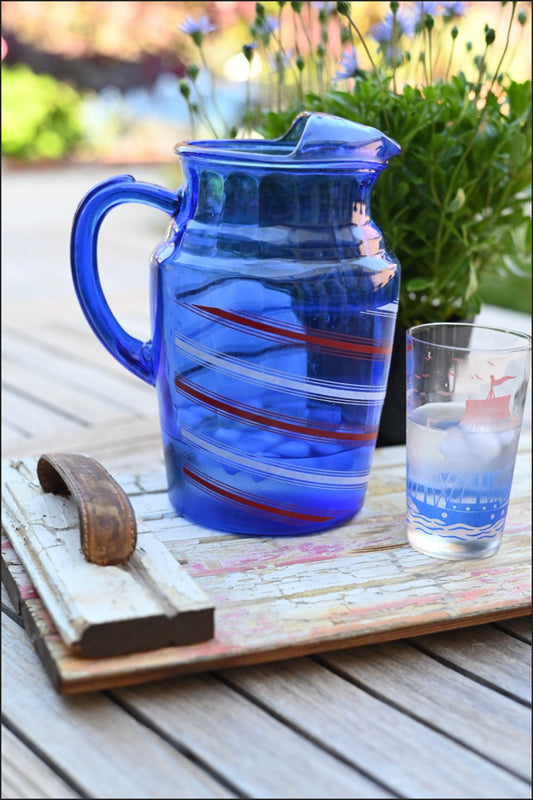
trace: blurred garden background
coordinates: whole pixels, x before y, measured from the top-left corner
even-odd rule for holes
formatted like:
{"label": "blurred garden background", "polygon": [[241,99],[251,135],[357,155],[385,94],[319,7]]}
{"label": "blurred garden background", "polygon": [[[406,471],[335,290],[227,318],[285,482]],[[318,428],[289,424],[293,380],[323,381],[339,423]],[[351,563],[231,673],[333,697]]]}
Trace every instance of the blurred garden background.
{"label": "blurred garden background", "polygon": [[[339,3],[171,2],[2,2],[2,170],[51,169],[71,164],[172,163],[174,146],[180,140],[218,135],[216,122],[224,121],[222,133],[257,135],[246,113],[252,104],[275,105],[280,99],[272,89],[272,74],[283,72],[280,18],[285,6],[298,9],[301,28],[290,32],[297,49],[295,61],[311,58],[310,43],[313,36],[320,44],[313,56],[319,64],[321,46],[338,33],[329,20]],[[442,62],[442,70],[460,71],[473,53],[484,53],[487,30],[506,31],[499,23],[512,5],[520,22],[508,32],[505,68],[517,82],[531,79],[531,3],[479,2],[475,3],[424,3],[436,16],[444,5],[461,15],[461,32],[452,63]],[[500,281],[495,274],[485,276],[482,293],[484,301],[531,313],[531,271],[511,268]],[[358,28],[365,33],[382,24],[394,3],[385,2],[351,2]],[[336,73],[348,81],[346,48],[350,43],[347,36],[329,49],[338,63],[324,63],[318,79],[334,81]],[[372,54],[358,44],[358,63],[353,70],[371,68]],[[302,72],[286,70],[286,90],[296,93]],[[269,60],[268,41],[277,41],[277,60]],[[501,66],[475,62],[479,72]]]}

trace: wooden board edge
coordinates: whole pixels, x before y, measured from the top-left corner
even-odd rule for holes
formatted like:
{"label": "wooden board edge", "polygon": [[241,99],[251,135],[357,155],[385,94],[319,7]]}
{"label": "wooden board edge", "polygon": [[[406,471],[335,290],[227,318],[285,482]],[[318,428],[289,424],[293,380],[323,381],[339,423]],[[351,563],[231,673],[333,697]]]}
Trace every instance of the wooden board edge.
{"label": "wooden board edge", "polygon": [[[67,670],[62,669],[60,659],[56,664],[48,652],[47,659],[53,662],[53,678],[56,689],[63,695],[72,695],[113,689],[219,670],[250,666],[296,658],[321,655],[328,652],[383,643],[484,624],[521,617],[532,613],[532,604],[493,611],[458,619],[438,620],[417,626],[409,626],[348,637],[344,640],[294,645],[229,656],[215,656],[202,662],[160,666],[134,673],[123,672],[112,675],[89,675],[88,672],[73,679],[69,678]],[[44,647],[47,639],[42,639],[41,643]]]}
{"label": "wooden board edge", "polygon": [[38,612],[42,604],[38,597],[23,599],[8,564],[2,553],[2,575],[7,591],[15,606],[19,608],[24,627],[50,681],[55,690],[62,695],[74,695],[138,685],[156,681],[236,667],[251,666],[272,662],[365,646],[495,622],[521,617],[532,613],[532,603],[525,603],[512,607],[474,614],[467,617],[432,621],[418,625],[406,625],[402,627],[349,636],[342,640],[314,642],[233,655],[214,656],[201,662],[157,666],[153,668],[148,667],[135,673],[126,671],[103,674],[92,674],[88,663],[86,671],[77,672],[75,677],[69,676],[68,661],[74,660],[87,661],[75,651],[70,650],[65,658],[60,658],[53,652],[55,643],[64,648],[60,635],[51,628],[43,630],[44,619]]}
{"label": "wooden board edge", "polygon": [[30,640],[54,688],[60,693],[62,680],[58,666],[50,652],[46,639],[32,615],[28,610],[28,604],[32,600],[27,600],[22,597],[19,587],[9,568],[6,556],[2,551],[1,564],[1,578],[17,615],[21,619],[24,629]]}
{"label": "wooden board edge", "polygon": [[0,565],[1,569],[1,579],[6,589],[8,596],[12,603],[17,616],[21,617],[22,613],[22,600],[19,588],[9,569],[4,557],[4,553],[2,553],[1,561]]}

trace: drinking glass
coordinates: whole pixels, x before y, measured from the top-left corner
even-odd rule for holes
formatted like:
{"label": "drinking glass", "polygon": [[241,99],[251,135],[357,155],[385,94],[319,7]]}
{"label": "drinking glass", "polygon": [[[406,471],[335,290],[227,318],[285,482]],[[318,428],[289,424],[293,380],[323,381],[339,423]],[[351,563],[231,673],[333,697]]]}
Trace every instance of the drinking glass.
{"label": "drinking glass", "polygon": [[411,546],[427,555],[446,560],[478,559],[493,556],[500,547],[505,524],[529,378],[532,337],[524,333],[472,324],[445,322],[419,325],[408,329],[406,339],[407,387],[407,470],[406,474],[407,536]]}

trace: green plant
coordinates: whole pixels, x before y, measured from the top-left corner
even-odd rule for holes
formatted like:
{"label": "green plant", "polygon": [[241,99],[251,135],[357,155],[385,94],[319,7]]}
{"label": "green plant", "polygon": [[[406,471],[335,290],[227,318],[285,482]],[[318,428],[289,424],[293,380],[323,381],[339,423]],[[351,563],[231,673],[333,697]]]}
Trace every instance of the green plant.
{"label": "green plant", "polygon": [[[374,195],[374,216],[384,231],[392,249],[400,259],[403,275],[400,305],[400,321],[405,325],[431,319],[438,320],[475,315],[480,309],[479,283],[484,273],[507,262],[521,264],[525,270],[529,258],[531,221],[526,203],[526,193],[530,184],[531,148],[526,119],[530,118],[530,91],[528,85],[510,82],[506,91],[508,108],[504,114],[495,94],[488,94],[482,115],[473,102],[464,103],[473,85],[460,73],[447,83],[440,82],[423,90],[405,85],[401,94],[387,94],[386,104],[378,81],[360,79],[356,93],[330,92],[325,99],[307,98],[307,106],[370,124],[385,131],[402,144],[403,153],[379,179]],[[520,237],[519,231],[528,228],[529,238]]]}
{"label": "green plant", "polygon": [[65,157],[74,151],[83,139],[83,130],[80,117],[81,111],[81,96],[70,86],[57,80],[50,75],[36,74],[26,65],[10,67],[2,65],[2,155],[26,160],[53,159]]}
{"label": "green plant", "polygon": [[[243,130],[254,129],[269,138],[284,134],[296,114],[303,109],[323,111],[376,127],[398,141],[403,150],[378,180],[373,197],[373,215],[403,267],[398,321],[406,327],[422,321],[472,317],[481,309],[480,287],[490,274],[530,274],[531,227],[530,208],[531,164],[531,81],[515,82],[506,71],[511,30],[516,22],[524,26],[526,13],[515,2],[501,5],[510,7],[502,44],[496,51],[497,30],[485,24],[481,54],[473,55],[470,41],[465,44],[471,75],[453,68],[460,36],[459,21],[467,3],[389,3],[387,16],[364,37],[348,3],[278,3],[277,16],[266,14],[264,5],[256,2],[256,16],[251,31],[257,51],[271,56],[269,105],[248,106],[243,117]],[[341,64],[333,78],[331,52],[340,45],[344,49]],[[356,42],[368,62],[364,70],[360,65]],[[318,25],[313,28],[305,14],[318,14]],[[282,31],[295,31],[291,47]],[[307,50],[302,52],[302,31],[307,37]],[[316,30],[318,41],[310,39],[310,30]],[[337,36],[332,36],[332,25],[336,25]],[[196,43],[202,48],[203,34]]]}

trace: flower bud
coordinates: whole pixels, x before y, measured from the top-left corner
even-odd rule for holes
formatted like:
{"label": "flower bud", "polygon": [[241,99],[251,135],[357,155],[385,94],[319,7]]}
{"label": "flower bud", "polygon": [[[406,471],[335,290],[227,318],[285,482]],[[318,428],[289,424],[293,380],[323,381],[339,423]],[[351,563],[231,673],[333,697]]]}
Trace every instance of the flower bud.
{"label": "flower bud", "polygon": [[350,2],[337,2],[337,13],[342,16],[349,16],[350,14]]}
{"label": "flower bud", "polygon": [[187,81],[183,80],[182,79],[179,83],[179,89],[182,96],[187,100],[190,96],[190,87]]}
{"label": "flower bud", "polygon": [[256,45],[255,43],[250,43],[242,46],[242,51],[248,63],[251,63]]}
{"label": "flower bud", "polygon": [[190,64],[187,70],[187,73],[191,80],[194,82],[198,76],[199,72],[199,67],[195,64]]}
{"label": "flower bud", "polygon": [[494,29],[489,27],[486,31],[485,36],[485,41],[487,45],[491,45],[494,42],[496,34]]}
{"label": "flower bud", "polygon": [[344,45],[351,40],[351,34],[350,29],[345,27],[341,27],[340,32],[341,41],[342,45]]}

